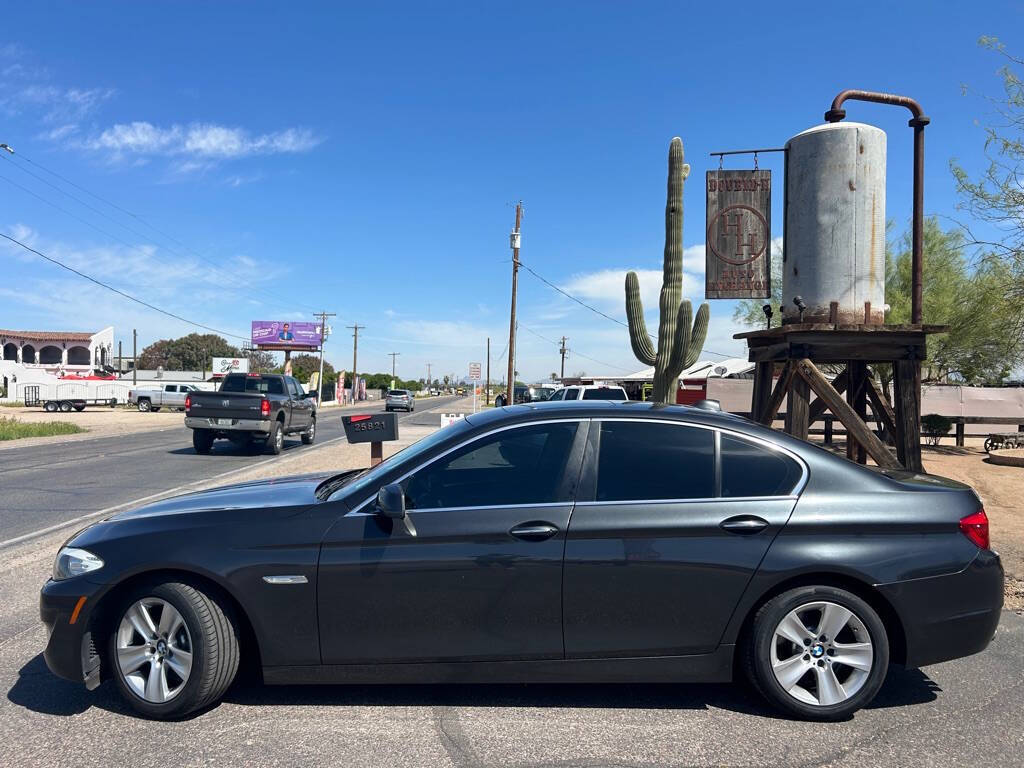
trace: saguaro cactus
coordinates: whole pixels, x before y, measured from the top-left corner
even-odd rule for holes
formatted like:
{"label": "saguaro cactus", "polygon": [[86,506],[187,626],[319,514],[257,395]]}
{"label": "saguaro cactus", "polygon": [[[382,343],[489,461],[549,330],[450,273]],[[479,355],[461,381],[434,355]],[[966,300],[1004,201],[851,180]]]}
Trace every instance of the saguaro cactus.
{"label": "saguaro cactus", "polygon": [[708,329],[709,309],[707,302],[701,305],[691,329],[692,309],[690,301],[682,298],[682,272],[683,187],[690,168],[684,161],[683,143],[679,137],[674,137],[670,145],[666,212],[665,216],[666,228],[662,285],[659,302],[660,318],[656,353],[646,328],[637,275],[632,271],[627,274],[625,282],[626,308],[631,344],[635,355],[643,364],[655,366],[653,401],[665,403],[674,402],[680,372],[695,363],[702,350]]}

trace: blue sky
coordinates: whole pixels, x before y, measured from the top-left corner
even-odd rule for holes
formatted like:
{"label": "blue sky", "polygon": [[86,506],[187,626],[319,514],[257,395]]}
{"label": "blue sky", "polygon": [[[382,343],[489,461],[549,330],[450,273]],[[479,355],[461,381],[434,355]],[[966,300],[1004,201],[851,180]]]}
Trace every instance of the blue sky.
{"label": "blue sky", "polygon": [[[326,356],[342,369],[351,366],[351,323],[361,324],[359,370],[387,370],[396,350],[400,376],[464,374],[468,361],[484,359],[486,337],[491,336],[492,373],[504,371],[510,284],[508,236],[517,198],[525,201],[522,260],[548,279],[611,315],[623,318],[623,272],[639,269],[650,325],[655,325],[661,263],[666,155],[670,137],[681,135],[692,171],[685,198],[686,288],[695,303],[703,299],[704,171],[717,166],[709,151],[784,144],[789,137],[819,122],[837,90],[852,87],[905,93],[919,99],[933,122],[927,129],[926,210],[956,216],[951,157],[973,171],[983,167],[984,94],[998,94],[1000,57],[977,46],[979,35],[997,35],[1016,53],[1024,53],[1024,6],[1020,3],[865,3],[828,10],[829,4],[540,3],[386,4],[174,3],[20,3],[6,5],[0,43],[0,138],[19,153],[0,162],[0,230],[140,298],[205,325],[247,336],[251,319],[306,319],[320,307],[338,313]],[[133,326],[144,343],[196,329],[132,304],[29,254],[0,247],[0,327],[93,330],[112,324],[129,347]],[[521,273],[518,371],[532,380],[558,369],[557,338],[569,336],[567,373],[637,371],[625,329],[567,300],[528,273]],[[888,214],[902,231],[910,215],[911,134],[904,110],[851,103],[848,118],[877,124],[889,133]],[[730,301],[713,301],[707,351],[740,355]],[[760,158],[774,173],[773,235],[782,235],[781,155]],[[120,207],[122,212],[45,173],[50,169]],[[55,183],[114,222],[27,173]]]}

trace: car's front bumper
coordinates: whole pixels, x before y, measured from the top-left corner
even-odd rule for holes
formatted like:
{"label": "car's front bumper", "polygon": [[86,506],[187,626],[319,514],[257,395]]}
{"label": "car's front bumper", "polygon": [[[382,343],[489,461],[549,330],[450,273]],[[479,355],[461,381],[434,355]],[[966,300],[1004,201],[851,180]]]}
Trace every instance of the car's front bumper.
{"label": "car's front bumper", "polygon": [[967,656],[984,650],[993,637],[1000,618],[1004,591],[1004,573],[998,553],[982,549],[968,567],[955,574],[877,585],[879,590],[893,606],[902,623],[906,641],[906,666],[918,667]]}
{"label": "car's front bumper", "polygon": [[190,416],[185,416],[185,426],[194,429],[206,429],[221,432],[241,431],[250,432],[260,432],[269,433],[272,420],[236,419],[220,419]]}
{"label": "car's front bumper", "polygon": [[56,675],[75,682],[84,683],[91,689],[99,684],[100,660],[101,649],[95,647],[91,629],[91,621],[93,610],[104,587],[86,581],[80,577],[59,581],[47,580],[40,593],[40,617],[47,630],[48,640],[44,653],[44,658],[50,670]]}

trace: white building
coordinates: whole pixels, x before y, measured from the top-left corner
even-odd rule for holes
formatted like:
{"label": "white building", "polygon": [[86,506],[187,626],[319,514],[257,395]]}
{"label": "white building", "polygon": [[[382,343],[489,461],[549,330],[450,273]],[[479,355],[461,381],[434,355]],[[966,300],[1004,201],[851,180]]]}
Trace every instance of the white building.
{"label": "white building", "polygon": [[5,392],[7,400],[20,400],[25,386],[39,385],[41,396],[56,396],[56,388],[65,376],[105,375],[111,372],[109,367],[113,359],[114,331],[113,326],[94,333],[65,331],[33,331],[0,329],[0,389]]}

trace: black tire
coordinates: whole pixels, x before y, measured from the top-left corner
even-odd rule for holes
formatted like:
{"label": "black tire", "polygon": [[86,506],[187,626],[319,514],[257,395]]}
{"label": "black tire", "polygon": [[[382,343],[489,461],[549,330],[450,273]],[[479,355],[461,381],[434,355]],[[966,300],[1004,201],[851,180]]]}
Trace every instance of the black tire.
{"label": "black tire", "polygon": [[503,407],[505,404],[505,397],[499,394],[495,399],[495,407]]}
{"label": "black tire", "polygon": [[985,439],[984,444],[984,449],[986,453],[991,452],[995,448],[996,442],[990,437]]}
{"label": "black tire", "polygon": [[59,410],[64,413],[71,412],[73,408],[73,404],[67,401],[62,401],[59,405]]}
{"label": "black tire", "polygon": [[391,412],[393,408],[386,406],[385,411],[387,412]]}
{"label": "black tire", "polygon": [[[237,621],[230,608],[189,584],[174,582],[141,585],[127,593],[112,614],[113,620],[107,643],[107,659],[110,671],[121,696],[133,709],[147,717],[158,719],[178,718],[217,702],[229,688],[237,673],[240,659],[239,634]],[[151,703],[135,692],[125,680],[117,661],[117,629],[125,613],[137,602],[147,598],[155,598],[170,604],[182,616],[191,642],[192,662],[188,678],[172,698],[162,703]]]}
{"label": "black tire", "polygon": [[196,453],[205,455],[210,453],[214,441],[214,437],[209,430],[203,429],[193,429],[192,439],[194,448]]}
{"label": "black tire", "polygon": [[86,406],[84,405],[75,405],[74,408],[75,411],[80,412],[84,411]]}
{"label": "black tire", "polygon": [[59,407],[57,403],[53,401],[47,401],[44,405],[44,411],[52,413],[58,411]]}
{"label": "black tire", "polygon": [[147,399],[139,399],[137,403],[137,407],[138,411],[142,412],[146,412],[150,411],[151,407],[151,402]]}
{"label": "black tire", "polygon": [[155,412],[159,412],[161,409],[161,407],[156,406],[152,406],[150,410],[155,413]]}
{"label": "black tire", "polygon": [[303,444],[308,445],[312,444],[315,440],[316,428],[316,419],[313,418],[308,429],[301,434],[301,440]]}
{"label": "black tire", "polygon": [[[745,672],[758,691],[776,708],[806,720],[832,721],[845,719],[874,699],[886,676],[889,663],[889,645],[885,626],[875,610],[864,600],[851,592],[831,586],[816,585],[791,589],[766,602],[758,609],[742,652]],[[771,655],[776,629],[790,612],[816,602],[834,603],[853,613],[867,631],[871,645],[871,667],[857,691],[847,699],[832,705],[805,703],[786,691],[777,679],[772,669]],[[821,667],[826,661],[831,665],[832,650],[825,650],[815,663],[812,654],[793,654],[807,661],[808,684],[816,688],[814,666]],[[846,675],[845,681],[848,686],[855,673],[853,668],[837,663],[835,676]],[[811,649],[818,645],[816,638],[811,637]],[[826,645],[832,641],[840,642],[833,638],[826,638]],[[842,643],[850,639],[841,633]],[[806,630],[809,636],[813,635],[812,630]],[[847,627],[843,633],[852,631]]]}
{"label": "black tire", "polygon": [[276,455],[280,454],[283,448],[283,426],[281,422],[275,420],[272,424],[271,430],[266,442],[266,448],[272,455]]}

